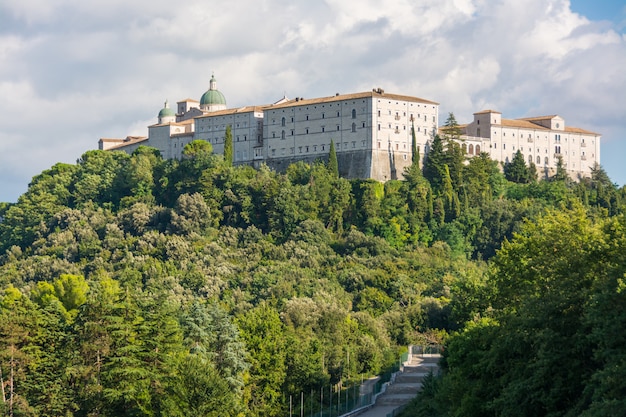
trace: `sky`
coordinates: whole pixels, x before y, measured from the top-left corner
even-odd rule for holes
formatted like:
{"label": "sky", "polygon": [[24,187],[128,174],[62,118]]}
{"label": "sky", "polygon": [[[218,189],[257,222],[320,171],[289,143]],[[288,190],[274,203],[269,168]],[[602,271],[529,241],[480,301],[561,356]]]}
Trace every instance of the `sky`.
{"label": "sky", "polygon": [[147,126],[155,123],[165,100],[199,99],[209,86],[210,74],[214,74],[230,108],[271,103],[283,97],[320,97],[382,88],[387,92],[415,96],[440,102],[440,121],[452,111],[460,124],[472,121],[473,113],[490,108],[501,112],[504,119],[559,114],[567,125],[602,133],[601,163],[611,179],[620,186],[626,183],[626,1],[611,0],[278,0],[89,0],[0,0],[0,202],[14,202],[26,191],[31,178],[59,162],[75,163],[85,151],[96,149],[99,138],[123,138],[129,135],[147,135]]}

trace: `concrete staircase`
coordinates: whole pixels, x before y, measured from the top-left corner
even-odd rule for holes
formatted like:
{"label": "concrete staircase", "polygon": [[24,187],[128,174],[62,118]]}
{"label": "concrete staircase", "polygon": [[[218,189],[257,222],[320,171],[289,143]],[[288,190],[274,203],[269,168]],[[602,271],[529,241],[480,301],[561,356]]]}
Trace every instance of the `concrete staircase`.
{"label": "concrete staircase", "polygon": [[426,354],[422,355],[413,355],[408,363],[404,367],[403,371],[397,374],[394,381],[389,385],[384,393],[376,400],[376,406],[380,406],[385,407],[390,406],[394,406],[398,407],[406,404],[412,400],[421,388],[423,379],[430,373],[437,374],[438,370],[438,362],[440,358],[440,354]]}
{"label": "concrete staircase", "polygon": [[387,387],[384,393],[379,395],[374,405],[366,409],[349,415],[354,416],[358,414],[359,417],[385,417],[392,415],[412,400],[417,394],[421,388],[423,379],[431,372],[436,375],[439,370],[438,364],[441,354],[417,354],[411,356],[408,362],[404,364],[402,371],[398,372],[393,380]]}

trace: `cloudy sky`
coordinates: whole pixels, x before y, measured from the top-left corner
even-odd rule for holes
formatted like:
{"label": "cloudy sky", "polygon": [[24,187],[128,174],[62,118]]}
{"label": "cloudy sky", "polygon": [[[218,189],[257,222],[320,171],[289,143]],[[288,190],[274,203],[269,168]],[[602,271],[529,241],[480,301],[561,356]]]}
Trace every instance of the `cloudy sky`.
{"label": "cloudy sky", "polygon": [[441,119],[453,112],[459,122],[470,122],[473,113],[487,108],[499,110],[506,119],[558,113],[568,125],[602,133],[601,163],[615,183],[626,185],[626,4],[619,0],[327,0],[97,0],[0,0],[0,201],[17,201],[33,176],[59,162],[75,163],[84,151],[97,148],[98,138],[147,134],[165,100],[198,99],[207,88],[213,72],[230,107],[273,102],[283,96],[308,98],[383,88],[388,92],[412,95],[440,102]]}

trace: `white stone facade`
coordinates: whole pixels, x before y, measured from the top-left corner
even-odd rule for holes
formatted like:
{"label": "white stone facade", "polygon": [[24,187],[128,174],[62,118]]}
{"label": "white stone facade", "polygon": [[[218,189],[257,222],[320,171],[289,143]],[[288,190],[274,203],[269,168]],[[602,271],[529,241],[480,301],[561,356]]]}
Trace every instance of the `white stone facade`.
{"label": "white stone facade", "polygon": [[[370,92],[357,93],[310,99],[297,98],[292,100],[283,98],[272,105],[213,110],[208,105],[201,109],[197,101],[188,99],[177,102],[176,121],[160,118],[158,123],[148,127],[149,137],[141,144],[158,148],[164,158],[181,158],[184,146],[194,140],[205,140],[211,143],[216,154],[223,154],[226,127],[230,126],[232,130],[234,163],[258,166],[262,163],[279,170],[298,160],[310,162],[328,159],[331,141],[334,141],[341,175],[350,178],[372,178],[383,181],[402,177],[403,169],[411,164],[412,154],[411,125],[415,126],[417,144],[422,155],[438,126],[438,103],[415,97],[386,93],[381,89],[375,89]],[[107,148],[132,152],[129,146],[119,139],[116,143],[107,142]],[[209,92],[218,92],[213,78]]]}
{"label": "white stone facade", "polygon": [[[209,89],[200,102],[189,98],[178,102],[174,121],[166,104],[159,115],[158,123],[148,127],[149,138],[101,139],[98,148],[134,151],[140,144],[158,148],[164,158],[181,158],[183,147],[194,140],[205,140],[211,143],[216,154],[223,154],[226,128],[230,126],[232,130],[234,163],[259,166],[263,163],[277,170],[285,169],[290,163],[301,161],[327,160],[331,141],[334,142],[341,175],[348,178],[371,178],[382,181],[401,178],[404,170],[412,162],[412,144],[411,127],[415,129],[416,143],[422,158],[427,152],[428,146],[439,125],[438,103],[416,97],[387,93],[380,88],[365,92],[309,99],[298,98],[290,100],[285,97],[271,105],[225,109],[225,98],[217,89],[215,78],[212,76]],[[512,120],[502,119],[500,111],[487,110],[475,113],[473,122],[462,126],[462,145],[468,158],[486,152],[495,160],[506,163],[512,159],[517,150],[521,151],[527,163],[534,163],[541,174],[550,175],[554,172],[559,156],[571,177],[589,176],[596,163],[600,164],[600,134],[566,126],[564,119],[556,115]]]}
{"label": "white stone facade", "polygon": [[[331,140],[334,142],[341,173],[347,177],[366,177],[383,181],[401,177],[405,167],[411,164],[412,155],[411,120],[415,123],[417,144],[422,152],[438,124],[438,103],[414,97],[386,93],[379,88],[370,92],[359,93],[312,99],[297,99],[264,108],[264,156],[269,165],[277,167],[283,161],[311,160],[327,158]],[[358,167],[344,166],[357,163]]]}
{"label": "white stone facade", "polygon": [[468,156],[478,155],[481,151],[489,153],[492,159],[505,163],[510,162],[518,150],[522,153],[527,164],[534,163],[540,174],[549,175],[555,173],[558,157],[562,158],[563,164],[569,175],[573,178],[590,176],[591,170],[596,164],[600,164],[600,134],[578,128],[566,126],[564,119],[556,115],[516,119],[503,119],[501,113],[493,110],[486,110],[474,114],[474,119],[471,123],[461,126],[462,132],[462,145],[466,150]]}

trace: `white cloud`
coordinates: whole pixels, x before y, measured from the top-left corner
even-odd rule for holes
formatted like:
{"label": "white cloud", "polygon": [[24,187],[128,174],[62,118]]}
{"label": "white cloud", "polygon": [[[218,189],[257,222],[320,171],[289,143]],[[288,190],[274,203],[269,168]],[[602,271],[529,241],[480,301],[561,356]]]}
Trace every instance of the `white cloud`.
{"label": "white cloud", "polygon": [[[618,137],[624,134],[626,82],[626,38],[604,22],[599,24],[571,11],[567,0],[490,1],[484,0],[363,0],[359,1],[331,0],[320,2],[280,0],[242,0],[188,1],[174,5],[171,1],[79,0],[25,0],[0,4],[0,149],[0,200],[15,200],[30,178],[58,161],[74,162],[83,152],[96,147],[98,138],[147,133],[146,125],[153,123],[165,99],[200,98],[213,71],[230,106],[271,103],[284,95],[312,97],[367,90],[377,86],[395,92],[419,96],[440,102],[442,119],[452,110],[460,121],[467,121],[474,112],[488,107],[502,111],[504,117],[520,117],[537,114],[559,113],[569,124],[605,133],[604,142],[626,153]],[[626,171],[619,165],[607,168],[611,177],[626,184]],[[5,168],[10,167],[24,185],[19,190],[6,184],[17,179]]]}

